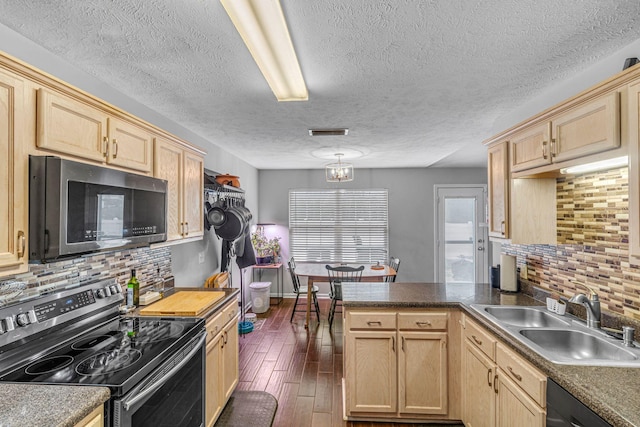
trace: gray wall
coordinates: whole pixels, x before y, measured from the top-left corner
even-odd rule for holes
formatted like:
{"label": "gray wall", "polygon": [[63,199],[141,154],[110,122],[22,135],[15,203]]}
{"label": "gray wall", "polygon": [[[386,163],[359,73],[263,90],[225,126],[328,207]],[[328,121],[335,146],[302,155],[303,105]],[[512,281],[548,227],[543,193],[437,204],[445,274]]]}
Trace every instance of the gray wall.
{"label": "gray wall", "polygon": [[[354,182],[337,184],[325,183],[324,170],[260,170],[259,175],[259,222],[276,223],[276,231],[284,240],[288,240],[288,190],[297,188],[314,189],[347,188],[352,189],[385,188],[389,190],[389,202],[390,254],[401,258],[401,266],[397,281],[434,281],[434,184],[483,184],[487,182],[487,172],[485,168],[454,169],[450,168],[376,169],[357,169],[357,162]],[[290,280],[287,276],[285,280],[285,293],[292,291]],[[283,259],[288,259],[287,243],[283,247]],[[327,293],[327,286],[321,286],[320,293]]]}

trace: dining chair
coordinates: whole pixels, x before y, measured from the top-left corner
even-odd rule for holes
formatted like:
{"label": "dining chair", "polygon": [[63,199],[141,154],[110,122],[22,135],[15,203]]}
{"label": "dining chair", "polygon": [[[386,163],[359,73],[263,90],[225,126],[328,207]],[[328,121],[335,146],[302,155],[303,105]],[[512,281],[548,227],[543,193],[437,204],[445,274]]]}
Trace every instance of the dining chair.
{"label": "dining chair", "polygon": [[329,320],[329,327],[331,328],[338,302],[341,306],[342,296],[342,291],[341,284],[344,282],[360,282],[364,268],[363,264],[359,267],[341,266],[333,267],[327,264],[326,267],[328,274],[330,286],[330,294],[331,302],[328,320]]}
{"label": "dining chair", "polygon": [[[306,301],[299,301],[301,293],[306,299],[308,291],[307,286],[301,286],[300,281],[298,276],[295,272],[295,267],[293,257],[288,263],[290,273],[294,291],[296,295],[296,299],[294,304],[293,311],[291,316],[290,323],[292,321],[296,311],[301,312],[306,312]],[[312,298],[318,320],[319,323],[320,319],[320,311],[318,302],[317,297],[317,293],[319,288],[315,285],[313,285],[311,290]],[[304,309],[295,310],[298,305],[304,305]]]}
{"label": "dining chair", "polygon": [[396,271],[396,275],[390,276],[385,276],[385,282],[395,282],[399,268],[400,263],[400,259],[396,257],[391,257],[389,260],[388,265]]}

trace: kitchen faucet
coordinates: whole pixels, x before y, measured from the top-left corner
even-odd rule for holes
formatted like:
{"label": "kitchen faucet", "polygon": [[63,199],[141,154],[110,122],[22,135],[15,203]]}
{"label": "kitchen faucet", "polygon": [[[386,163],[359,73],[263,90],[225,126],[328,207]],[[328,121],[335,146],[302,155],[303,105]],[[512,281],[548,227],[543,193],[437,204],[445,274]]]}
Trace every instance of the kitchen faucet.
{"label": "kitchen faucet", "polygon": [[589,328],[600,329],[601,327],[601,311],[599,298],[594,289],[582,283],[575,282],[575,284],[584,288],[588,291],[589,297],[582,293],[575,294],[569,301],[569,302],[582,304],[585,307],[587,316],[586,323]]}

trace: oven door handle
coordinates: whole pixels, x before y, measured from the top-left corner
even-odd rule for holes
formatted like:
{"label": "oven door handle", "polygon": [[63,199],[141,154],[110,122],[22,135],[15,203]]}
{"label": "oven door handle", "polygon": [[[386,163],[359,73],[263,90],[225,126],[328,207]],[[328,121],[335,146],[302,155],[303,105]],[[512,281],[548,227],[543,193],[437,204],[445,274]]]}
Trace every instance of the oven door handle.
{"label": "oven door handle", "polygon": [[133,396],[129,399],[122,400],[122,407],[127,411],[138,402],[156,391],[161,387],[182,368],[185,364],[189,362],[196,353],[201,350],[207,336],[204,332],[196,345],[189,353],[186,357],[185,357],[159,380],[147,389],[139,393],[134,390],[131,394]]}

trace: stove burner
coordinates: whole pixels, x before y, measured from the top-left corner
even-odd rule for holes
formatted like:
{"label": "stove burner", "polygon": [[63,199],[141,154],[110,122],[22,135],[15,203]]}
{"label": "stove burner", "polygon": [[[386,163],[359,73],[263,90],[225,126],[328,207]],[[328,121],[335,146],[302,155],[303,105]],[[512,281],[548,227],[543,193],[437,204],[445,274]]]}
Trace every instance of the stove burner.
{"label": "stove burner", "polygon": [[74,359],[72,356],[63,355],[61,356],[56,356],[44,359],[37,362],[32,363],[25,369],[25,373],[31,375],[39,375],[51,372],[62,369],[72,363]]}
{"label": "stove burner", "polygon": [[87,337],[77,341],[72,344],[71,348],[75,350],[89,350],[110,339],[113,337],[121,336],[121,333],[117,331],[101,335],[96,335]]}
{"label": "stove burner", "polygon": [[107,351],[88,357],[77,365],[75,370],[78,374],[90,376],[107,374],[124,369],[132,365],[140,359],[142,354],[139,350],[128,348],[123,349]]}

